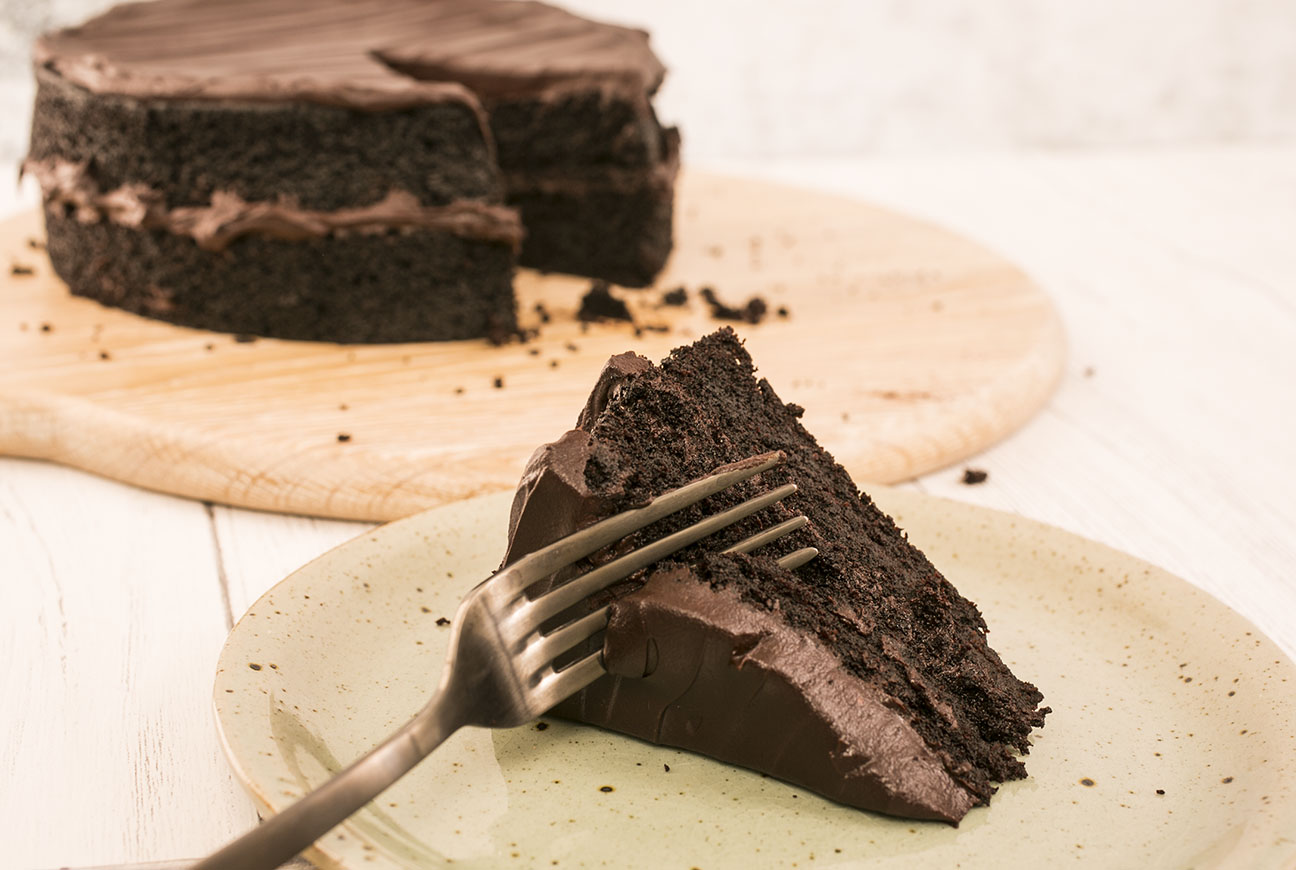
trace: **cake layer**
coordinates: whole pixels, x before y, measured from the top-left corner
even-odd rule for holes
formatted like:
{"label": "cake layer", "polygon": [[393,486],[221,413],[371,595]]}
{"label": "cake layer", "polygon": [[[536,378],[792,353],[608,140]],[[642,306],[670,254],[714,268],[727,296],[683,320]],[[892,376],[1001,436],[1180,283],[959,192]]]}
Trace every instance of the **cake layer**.
{"label": "cake layer", "polygon": [[527,232],[519,260],[520,265],[544,271],[562,272],[603,279],[626,287],[643,287],[651,284],[666,262],[672,249],[672,193],[650,188],[634,192],[590,192],[578,195],[555,193],[513,194],[508,202],[519,209]]}
{"label": "cake layer", "polygon": [[655,166],[641,169],[614,168],[581,172],[556,170],[548,173],[506,173],[507,202],[519,210],[526,233],[518,263],[545,271],[567,272],[599,278],[630,288],[650,285],[667,261],[673,246],[674,183],[678,172],[678,134],[668,129],[664,136],[664,160]]}
{"label": "cake layer", "polygon": [[149,100],[92,93],[48,70],[39,69],[29,160],[87,164],[101,190],[139,183],[164,192],[169,206],[205,204],[219,190],[253,201],[289,196],[308,208],[333,209],[375,203],[393,188],[407,191],[429,206],[465,199],[496,200],[503,192],[488,130],[471,95],[398,110],[367,113],[312,103],[265,104],[184,100]]}
{"label": "cake layer", "polygon": [[[1038,689],[1014,676],[985,641],[987,626],[975,606],[961,596],[799,424],[800,408],[782,403],[768,382],[755,377],[751,358],[727,328],[676,351],[657,367],[629,353],[611,359],[573,431],[537,451],[523,476],[511,517],[508,561],[617,510],[639,505],[733,460],[777,450],[788,456],[785,464],[632,536],[623,547],[637,546],[775,486],[795,481],[798,494],[675,556],[663,569],[671,583],[633,579],[609,594],[615,599],[602,651],[614,676],[599,680],[555,712],[755,767],[857,807],[956,822],[973,805],[988,802],[996,782],[1026,776],[1017,754],[1028,750],[1031,729],[1044,724]],[[720,556],[719,549],[800,512],[811,524],[754,557]],[[794,572],[777,567],[776,556],[804,546],[817,547],[820,556]],[[745,706],[756,684],[798,700]],[[788,650],[829,650],[834,662],[802,666]],[[781,752],[770,753],[770,729],[806,735],[804,746],[790,738]],[[894,718],[864,717],[866,724],[851,722],[853,708],[892,711]],[[640,663],[678,661],[656,678]],[[753,649],[776,652],[753,672]],[[945,778],[955,787],[928,788]],[[825,668],[834,688],[825,696]]]}
{"label": "cake layer", "polygon": [[542,172],[565,168],[634,168],[655,166],[669,159],[669,144],[650,104],[642,92],[636,99],[608,93],[595,86],[542,95],[506,99],[484,99],[501,166],[505,172]]}
{"label": "cake layer", "polygon": [[466,339],[515,328],[515,305],[512,290],[513,247],[507,243],[469,240],[448,232],[413,228],[383,232],[341,232],[289,241],[250,234],[234,239],[220,253],[201,249],[190,237],[161,230],[133,228],[109,221],[86,223],[54,213],[46,213],[47,243],[52,264],[74,293],[150,317],[196,328],[295,339],[351,343]]}

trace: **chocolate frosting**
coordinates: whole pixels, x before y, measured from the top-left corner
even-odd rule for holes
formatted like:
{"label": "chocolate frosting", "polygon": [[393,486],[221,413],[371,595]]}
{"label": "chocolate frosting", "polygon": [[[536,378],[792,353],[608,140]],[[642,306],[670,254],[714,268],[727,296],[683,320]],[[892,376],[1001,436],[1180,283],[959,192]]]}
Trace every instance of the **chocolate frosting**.
{"label": "chocolate frosting", "polygon": [[805,633],[792,632],[776,612],[750,607],[733,588],[714,589],[685,567],[654,572],[640,589],[614,603],[602,652],[610,677],[563,705],[558,711],[659,744],[680,746],[804,786],[841,803],[906,817],[957,822],[976,800],[948,775],[941,761],[896,711],[887,707],[884,693],[849,673],[835,654]]}
{"label": "chocolate frosting", "polygon": [[585,469],[594,448],[589,433],[572,429],[555,442],[541,446],[531,457],[523,474],[511,509],[509,545],[502,564],[507,565],[524,555],[539,549],[583,526],[602,509],[606,509],[606,503],[592,492],[585,482]]}
{"label": "chocolate frosting", "polygon": [[[848,805],[905,817],[958,822],[978,798],[950,775],[943,763],[881,689],[850,672],[836,654],[810,635],[792,628],[775,609],[761,609],[742,599],[736,589],[712,586],[688,566],[676,565],[652,573],[643,585],[611,603],[610,623],[601,643],[609,674],[552,711],[658,743],[684,748],[776,776]],[[650,361],[629,352],[608,361],[574,430],[536,451],[526,469],[512,507],[506,564],[610,513],[620,490],[591,487],[586,476],[594,466],[611,461],[588,431],[621,389],[637,375],[652,368]]]}
{"label": "chocolate frosting", "polygon": [[22,171],[34,175],[40,183],[47,207],[69,210],[84,224],[105,220],[133,228],[156,229],[192,237],[202,249],[219,253],[242,236],[253,235],[293,241],[349,232],[374,233],[403,228],[422,228],[446,231],[467,239],[520,245],[523,231],[514,209],[471,200],[462,200],[440,206],[425,206],[410,192],[393,190],[374,204],[328,211],[303,208],[287,197],[271,202],[248,202],[232,192],[215,191],[209,205],[168,207],[161,193],[141,183],[126,184],[107,192],[101,191],[85,164],[61,160],[39,161],[27,160]]}
{"label": "chocolate frosting", "polygon": [[605,366],[578,420],[578,428],[566,433],[555,442],[541,446],[531,456],[525,469],[511,508],[509,545],[503,561],[505,565],[564,536],[607,514],[617,492],[599,496],[586,483],[586,468],[596,452],[596,445],[587,430],[589,424],[619,387],[630,375],[650,369],[652,363],[632,352],[625,352],[611,358]]}
{"label": "chocolate frosting", "polygon": [[521,0],[158,0],[119,6],[79,26],[47,34],[36,43],[35,60],[90,91],[146,98],[266,101],[300,100],[366,110],[386,110],[454,99],[477,106],[475,95],[484,99],[521,95],[542,95],[575,87],[617,91],[640,101],[657,89],[665,73],[642,31],[590,21],[546,4]]}

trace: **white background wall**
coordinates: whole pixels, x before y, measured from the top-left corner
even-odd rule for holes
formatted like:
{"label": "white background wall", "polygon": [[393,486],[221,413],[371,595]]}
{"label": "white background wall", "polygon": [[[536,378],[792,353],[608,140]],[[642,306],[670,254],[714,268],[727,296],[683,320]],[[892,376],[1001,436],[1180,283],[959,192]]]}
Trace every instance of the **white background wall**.
{"label": "white background wall", "polygon": [[[800,0],[566,0],[566,6],[589,15],[647,27],[671,73],[658,102],[663,117],[682,124],[689,157],[816,155],[1296,140],[1296,0]],[[101,0],[0,0],[0,162],[22,155],[31,93],[28,46],[38,31],[73,22],[112,3]]]}

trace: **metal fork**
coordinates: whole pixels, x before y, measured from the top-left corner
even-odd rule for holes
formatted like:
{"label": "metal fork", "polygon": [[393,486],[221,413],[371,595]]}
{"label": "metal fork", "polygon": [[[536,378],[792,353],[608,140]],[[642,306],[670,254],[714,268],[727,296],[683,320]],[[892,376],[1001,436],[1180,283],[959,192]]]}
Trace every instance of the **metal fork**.
{"label": "metal fork", "polygon": [[[556,670],[553,663],[607,626],[607,605],[549,631],[541,628],[583,600],[657,561],[791,495],[798,487],[788,483],[616,558],[531,599],[526,589],[654,522],[780,464],[786,457],[777,451],[735,463],[653,500],[648,505],[612,516],[513,562],[470,591],[457,610],[451,629],[450,651],[437,693],[413,719],[377,747],[292,806],[193,866],[194,870],[269,870],[287,861],[385,790],[462,726],[511,727],[525,724],[604,674],[601,652],[589,653]],[[748,552],[800,528],[809,520],[800,515],[727,548],[726,552]],[[778,563],[788,569],[799,567],[819,554],[815,548],[804,548],[784,556]]]}

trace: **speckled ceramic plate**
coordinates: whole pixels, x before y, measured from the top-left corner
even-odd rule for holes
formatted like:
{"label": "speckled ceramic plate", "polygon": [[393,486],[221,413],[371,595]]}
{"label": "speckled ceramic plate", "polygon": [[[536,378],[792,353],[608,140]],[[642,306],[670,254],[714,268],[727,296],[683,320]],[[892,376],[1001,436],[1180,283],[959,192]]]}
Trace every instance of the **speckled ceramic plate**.
{"label": "speckled ceramic plate", "polygon": [[[993,644],[1019,675],[1038,684],[1054,710],[1027,760],[1031,777],[1002,787],[989,807],[974,809],[960,827],[892,819],[841,807],[780,782],[693,755],[553,719],[506,731],[463,730],[412,773],[320,843],[312,859],[343,868],[538,867],[750,868],[755,867],[1029,867],[1076,861],[1103,868],[1296,867],[1296,667],[1248,622],[1196,588],[1145,563],[1056,529],[999,513],[901,491],[876,490],[876,499],[987,616]],[[494,569],[503,549],[509,496],[498,495],[433,510],[373,531],[305,566],[262,597],[234,628],[221,659],[214,695],[222,738],[237,773],[266,812],[278,811],[400,725],[424,703],[439,676],[448,631],[437,622],[452,615],[463,592]]]}

